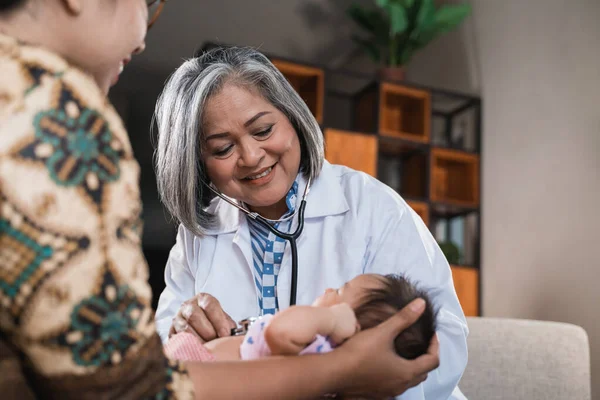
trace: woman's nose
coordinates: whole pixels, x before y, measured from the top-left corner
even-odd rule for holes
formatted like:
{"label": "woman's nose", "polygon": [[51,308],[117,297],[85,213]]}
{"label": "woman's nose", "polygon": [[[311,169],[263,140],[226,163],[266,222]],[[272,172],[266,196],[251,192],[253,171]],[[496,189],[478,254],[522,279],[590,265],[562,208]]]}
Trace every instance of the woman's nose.
{"label": "woman's nose", "polygon": [[259,165],[265,153],[261,146],[257,143],[247,144],[248,145],[241,146],[240,156],[238,160],[238,166],[243,167],[255,167]]}

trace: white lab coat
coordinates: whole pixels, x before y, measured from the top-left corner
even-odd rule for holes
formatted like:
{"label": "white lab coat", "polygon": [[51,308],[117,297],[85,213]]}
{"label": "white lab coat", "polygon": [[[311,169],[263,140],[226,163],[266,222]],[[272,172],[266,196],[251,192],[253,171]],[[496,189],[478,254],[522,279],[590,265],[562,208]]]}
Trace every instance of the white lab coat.
{"label": "white lab coat", "polygon": [[[439,307],[438,334],[440,345],[440,367],[431,373],[424,383],[404,393],[400,399],[460,399],[464,398],[456,387],[467,363],[467,324],[456,294],[449,265],[423,221],[396,192],[367,174],[325,162],[321,173],[314,181],[307,199],[304,230],[297,241],[299,257],[297,304],[304,305],[311,304],[327,287],[337,288],[361,273],[400,273],[410,278],[430,293],[433,302]],[[156,317],[157,329],[164,342],[167,338],[172,321],[182,302],[201,292],[209,293],[219,300],[224,310],[236,321],[259,314],[256,286],[254,282],[250,235],[245,215],[234,207],[217,198],[211,204],[211,208],[218,218],[218,225],[203,238],[196,237],[183,227],[179,228],[176,243],[171,251],[165,272],[166,287],[160,297]],[[277,293],[280,309],[289,307],[291,272],[290,245],[285,250],[278,279]],[[306,183],[301,177],[298,192],[298,205]]]}

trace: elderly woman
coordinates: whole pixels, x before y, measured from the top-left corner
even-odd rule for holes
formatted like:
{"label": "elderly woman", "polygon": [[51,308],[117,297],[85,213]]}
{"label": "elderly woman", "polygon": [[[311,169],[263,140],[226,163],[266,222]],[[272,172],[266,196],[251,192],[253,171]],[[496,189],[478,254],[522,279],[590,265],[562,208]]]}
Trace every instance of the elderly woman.
{"label": "elderly woman", "polygon": [[404,398],[431,399],[463,398],[457,386],[467,362],[467,325],[455,292],[448,263],[425,225],[397,193],[369,175],[324,161],[323,139],[319,126],[306,105],[282,75],[265,56],[251,49],[230,47],[215,49],[184,63],[170,78],[156,107],[158,128],[157,169],[159,191],[166,207],[180,223],[176,244],[170,254],[165,274],[166,287],[160,298],[156,317],[159,334],[165,342],[174,333],[184,331],[195,333],[205,340],[228,335],[234,320],[275,312],[289,306],[292,289],[291,250],[285,241],[247,213],[256,213],[280,231],[293,233],[302,214],[301,201],[310,182],[304,213],[305,226],[298,240],[297,304],[309,304],[328,287],[339,287],[361,273],[402,273],[429,291],[439,312],[440,367],[432,373],[424,384],[406,393]]}
{"label": "elderly woman", "polygon": [[390,346],[395,334],[418,318],[423,307],[407,308],[381,329],[360,335],[329,355],[237,363],[210,362],[181,364],[165,358],[152,316],[146,263],[140,246],[138,168],[122,123],[105,95],[133,54],[143,51],[147,27],[156,19],[155,6],[162,7],[163,1],[125,0],[0,0],[0,396],[4,399],[32,397],[70,399],[114,398],[119,399],[218,399],[311,398],[329,392],[364,394],[375,390],[381,396],[397,394],[421,382],[438,363],[436,342],[423,358],[409,362],[396,357]]}

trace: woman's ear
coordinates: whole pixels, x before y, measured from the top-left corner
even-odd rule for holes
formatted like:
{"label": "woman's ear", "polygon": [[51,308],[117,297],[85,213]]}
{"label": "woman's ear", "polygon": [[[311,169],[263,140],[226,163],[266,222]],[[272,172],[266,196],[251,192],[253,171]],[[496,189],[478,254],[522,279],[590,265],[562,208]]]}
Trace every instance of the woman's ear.
{"label": "woman's ear", "polygon": [[68,12],[73,15],[79,15],[82,11],[83,4],[81,3],[85,0],[62,0],[63,3]]}

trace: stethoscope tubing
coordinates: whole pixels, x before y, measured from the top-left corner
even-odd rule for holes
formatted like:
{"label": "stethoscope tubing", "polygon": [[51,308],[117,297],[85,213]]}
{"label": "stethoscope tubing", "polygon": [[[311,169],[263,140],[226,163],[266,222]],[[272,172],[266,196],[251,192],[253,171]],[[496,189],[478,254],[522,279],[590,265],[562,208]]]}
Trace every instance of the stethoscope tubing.
{"label": "stethoscope tubing", "polygon": [[[289,242],[292,262],[290,297],[290,306],[295,305],[297,297],[298,263],[298,257],[297,240],[303,231],[304,225],[304,215],[306,204],[306,199],[310,190],[311,180],[309,177],[298,211],[298,225],[293,233],[288,233],[282,232],[274,227],[267,219],[261,216],[257,212],[252,212],[226,197],[221,193],[210,185],[206,184],[207,187],[223,200],[245,213],[249,217],[256,221],[277,236]],[[279,221],[270,221],[274,223]]]}
{"label": "stethoscope tubing", "polygon": [[257,214],[251,217],[256,221],[276,235],[290,243],[290,247],[292,262],[290,298],[290,306],[295,305],[297,296],[298,263],[298,259],[297,240],[303,231],[304,225],[304,213],[306,205],[306,200],[304,197],[301,201],[298,212],[298,225],[293,233],[284,233],[277,229],[261,216]]}

